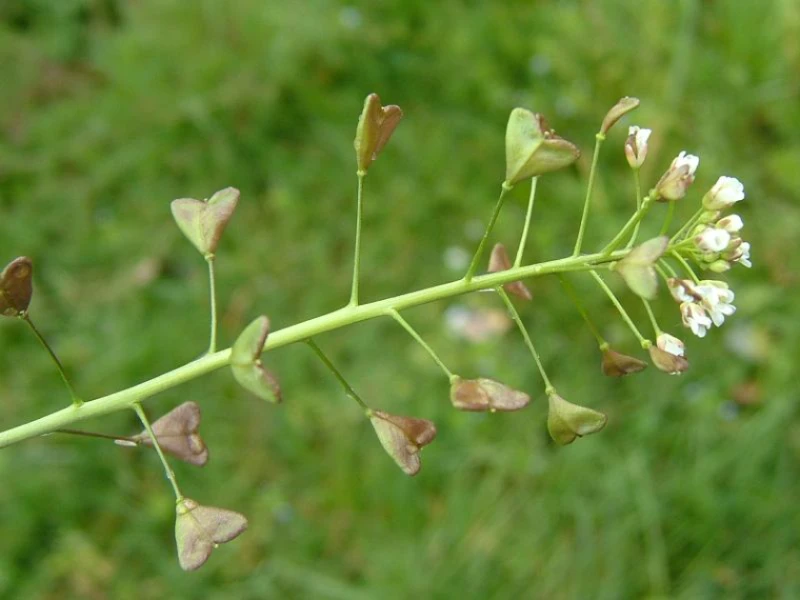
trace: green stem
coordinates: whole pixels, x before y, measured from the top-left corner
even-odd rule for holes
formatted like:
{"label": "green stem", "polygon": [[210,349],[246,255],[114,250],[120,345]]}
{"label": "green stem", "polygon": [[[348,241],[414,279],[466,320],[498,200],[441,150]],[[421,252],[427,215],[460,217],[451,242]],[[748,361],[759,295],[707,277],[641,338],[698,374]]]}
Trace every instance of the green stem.
{"label": "green stem", "polygon": [[608,344],[590,318],[584,306],[571,283],[565,278],[559,275],[559,279],[565,291],[572,301],[579,313],[582,317],[601,348],[607,348]]}
{"label": "green stem", "polygon": [[361,246],[362,215],[363,195],[363,183],[366,173],[358,171],[357,204],[356,229],[355,241],[354,260],[351,294],[349,306],[359,306],[359,286],[360,268]]}
{"label": "green stem", "polygon": [[539,355],[516,309],[508,296],[502,287],[498,286],[495,289],[502,299],[521,333],[527,346],[531,353],[539,370],[545,384],[545,392],[548,394],[555,391],[545,371]]}
{"label": "green stem", "polygon": [[686,221],[672,237],[670,240],[670,246],[672,244],[683,236],[695,226],[701,217],[705,210],[702,206],[690,219]]}
{"label": "green stem", "polygon": [[117,441],[122,441],[127,442],[132,445],[138,446],[140,442],[131,437],[123,436],[113,436],[94,432],[70,429],[58,429],[52,433],[56,433],[80,436]]}
{"label": "green stem", "polygon": [[658,262],[662,267],[666,269],[673,278],[678,278],[678,275],[674,268],[662,257]]}
{"label": "green stem", "polygon": [[671,255],[678,260],[696,284],[699,284],[700,280],[693,270],[688,262],[677,252],[673,250],[671,251]]}
{"label": "green stem", "polygon": [[151,425],[141,404],[137,402],[133,404],[133,409],[136,413],[144,426],[151,440],[165,471],[166,476],[170,483],[174,491],[176,497],[176,501],[179,502],[184,498],[178,486],[174,473],[168,463],[164,454],[152,429]]}
{"label": "green stem", "polygon": [[471,282],[477,270],[477,267],[483,253],[485,245],[498,217],[506,196],[512,187],[504,182],[501,191],[486,229],[465,275],[464,281],[468,283]]}
{"label": "green stem", "polygon": [[526,218],[523,230],[514,264],[515,268],[521,266],[525,246],[527,241],[536,191],[537,185],[538,177],[533,177],[531,181],[531,188],[526,215]]}
{"label": "green stem", "polygon": [[596,133],[596,139],[592,161],[582,215],[577,238],[574,249],[573,256],[579,256],[583,241],[585,230],[587,224],[591,197],[593,190],[600,149],[606,136],[601,132]]}
{"label": "green stem", "polygon": [[[517,280],[579,270],[590,270],[598,266],[624,258],[629,251],[621,250],[606,256],[600,253],[564,258],[478,276],[469,281],[459,280],[353,307],[346,307],[270,333],[263,351],[269,351],[360,322],[384,316],[389,308],[398,311],[484,289],[490,289]],[[134,404],[229,365],[231,349],[227,348],[207,355],[141,383],[82,404],[70,406],[32,421],[0,432],[0,448],[42,435],[84,420],[131,408]]]}
{"label": "green stem", "polygon": [[366,412],[370,410],[366,404],[354,390],[340,372],[312,338],[304,340],[334,376],[341,385],[344,391],[345,395],[357,402]]}
{"label": "green stem", "polygon": [[216,353],[217,335],[217,312],[216,297],[215,274],[215,258],[213,254],[208,254],[206,260],[208,265],[210,297],[210,337],[208,354]]}
{"label": "green stem", "polygon": [[669,201],[668,204],[668,209],[665,218],[664,222],[660,231],[659,236],[663,236],[666,235],[674,215],[676,201]]}
{"label": "green stem", "polygon": [[79,407],[83,402],[77,395],[67,376],[64,368],[54,351],[36,327],[28,314],[24,313],[21,317],[28,325],[36,337],[52,359],[55,364],[60,375],[71,397],[72,403],[74,407]]}
{"label": "green stem", "polygon": [[427,352],[436,363],[442,370],[451,382],[456,377],[447,367],[437,354],[424,340],[408,322],[394,309],[390,309],[386,312],[390,316],[402,326]]}
{"label": "green stem", "polygon": [[[635,186],[636,202],[637,211],[641,210],[642,199],[641,190],[640,169],[638,168],[633,169]],[[627,243],[626,248],[630,248],[634,245],[639,233],[641,222],[637,222],[633,230],[631,237]]]}
{"label": "green stem", "polygon": [[648,211],[655,198],[655,195],[648,195],[643,200],[641,206],[633,215],[626,224],[605,248],[600,253],[606,256],[612,253],[634,229]]}
{"label": "green stem", "polygon": [[590,271],[591,276],[593,277],[604,291],[614,305],[625,322],[643,347],[649,346],[648,340],[643,336],[630,317],[613,292],[603,279],[594,271]]}
{"label": "green stem", "polygon": [[654,331],[656,337],[658,337],[662,332],[658,324],[655,316],[653,312],[649,301],[642,297],[642,301],[644,305],[650,321],[653,327]]}

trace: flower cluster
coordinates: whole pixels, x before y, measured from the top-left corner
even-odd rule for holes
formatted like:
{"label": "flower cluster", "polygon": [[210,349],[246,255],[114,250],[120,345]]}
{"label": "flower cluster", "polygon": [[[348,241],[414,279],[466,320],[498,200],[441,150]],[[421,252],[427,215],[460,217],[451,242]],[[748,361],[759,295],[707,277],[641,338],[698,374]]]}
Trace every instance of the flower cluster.
{"label": "flower cluster", "polygon": [[670,292],[675,300],[679,303],[683,324],[699,337],[704,337],[712,324],[718,327],[722,325],[726,317],[732,315],[736,309],[733,302],[735,296],[726,283],[718,280],[701,280],[696,283],[685,279],[669,278],[668,285]]}
{"label": "flower cluster", "polygon": [[700,224],[695,227],[693,234],[694,245],[698,255],[698,263],[702,267],[718,273],[725,272],[731,268],[732,263],[738,263],[751,268],[750,255],[750,244],[742,239],[740,233],[744,225],[740,215],[732,214],[720,218],[721,212],[745,198],[743,184],[735,178],[722,176],[703,198],[703,212],[700,217]]}

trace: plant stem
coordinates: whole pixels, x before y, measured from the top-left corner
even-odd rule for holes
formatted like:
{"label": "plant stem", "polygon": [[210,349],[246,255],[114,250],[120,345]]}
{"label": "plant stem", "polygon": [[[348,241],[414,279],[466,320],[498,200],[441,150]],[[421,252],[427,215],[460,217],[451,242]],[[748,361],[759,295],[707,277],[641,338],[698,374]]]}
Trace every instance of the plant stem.
{"label": "plant stem", "polygon": [[649,301],[642,297],[642,301],[644,305],[650,321],[653,327],[656,337],[662,333],[662,331],[659,326],[657,322],[656,318],[653,312]]}
{"label": "plant stem", "polygon": [[365,411],[371,410],[349,384],[341,373],[330,360],[313,339],[309,338],[305,341],[309,346],[332,373],[341,385],[344,391],[345,395],[357,402]]}
{"label": "plant stem", "polygon": [[498,285],[495,289],[502,299],[521,333],[528,348],[532,355],[545,384],[545,392],[548,394],[555,391],[545,371],[539,355],[516,309],[508,296],[502,287]]}
{"label": "plant stem", "polygon": [[672,277],[677,278],[678,278],[678,275],[674,268],[673,268],[663,257],[659,259],[658,263],[666,269]]}
{"label": "plant stem", "polygon": [[54,362],[61,377],[71,397],[72,403],[74,407],[79,407],[83,402],[76,394],[67,376],[64,368],[54,351],[36,327],[28,314],[24,313],[21,317],[28,325],[41,344],[48,353]]}
{"label": "plant stem", "polygon": [[664,222],[660,231],[659,236],[663,236],[666,235],[672,220],[674,214],[676,201],[669,201],[668,204],[668,209],[665,218]]}
{"label": "plant stem", "polygon": [[571,283],[562,276],[558,277],[565,291],[572,301],[579,313],[582,317],[601,348],[608,347],[608,344],[590,318]]}
{"label": "plant stem", "polygon": [[702,206],[690,219],[686,221],[672,237],[670,240],[670,244],[672,244],[684,235],[694,227],[699,220],[705,210]]}
{"label": "plant stem", "polygon": [[612,302],[625,322],[634,334],[639,342],[644,348],[647,341],[636,326],[611,289],[601,277],[601,276],[594,271],[590,271],[590,275],[594,278]]}
{"label": "plant stem", "polygon": [[[324,333],[340,329],[359,322],[385,316],[388,309],[402,310],[484,289],[491,289],[509,282],[569,271],[590,270],[600,265],[619,260],[628,254],[628,250],[620,250],[607,255],[599,253],[559,259],[474,277],[471,281],[459,280],[353,307],[345,307],[271,333],[264,347],[266,352]],[[146,381],[82,404],[70,406],[37,419],[0,432],[0,448],[42,435],[87,419],[131,408],[134,404],[229,365],[231,349],[227,348],[204,356]]]}
{"label": "plant stem", "polygon": [[115,436],[93,432],[80,430],[68,429],[58,429],[52,433],[57,433],[80,436],[117,441],[123,441],[133,445],[138,446],[139,442],[131,437],[125,436]]}
{"label": "plant stem", "polygon": [[176,501],[179,502],[183,500],[183,496],[178,486],[174,473],[168,463],[164,454],[153,431],[150,423],[143,408],[139,402],[133,403],[133,408],[146,430],[151,440],[165,471],[166,477],[169,481],[174,491],[176,497]]}
{"label": "plant stem", "polygon": [[[637,211],[641,209],[642,199],[641,191],[640,168],[633,168],[634,177]],[[627,243],[626,248],[631,248],[634,244],[638,236],[641,222],[637,222],[633,230],[631,237]]]}
{"label": "plant stem", "polygon": [[601,255],[607,256],[611,254],[634,229],[648,211],[656,196],[648,195],[643,199],[641,207],[633,215],[626,224],[605,248],[601,251]]}
{"label": "plant stem", "polygon": [[362,214],[363,196],[363,184],[366,173],[359,171],[358,174],[356,227],[354,257],[352,284],[349,306],[359,306],[359,285],[360,269],[361,247]]}
{"label": "plant stem", "polygon": [[585,230],[587,223],[591,197],[593,190],[594,182],[598,161],[600,149],[606,136],[601,132],[596,133],[596,139],[585,199],[578,235],[574,249],[573,256],[579,256],[581,249]]}
{"label": "plant stem", "polygon": [[498,217],[506,196],[508,192],[513,188],[504,182],[502,186],[501,191],[486,229],[465,275],[464,280],[467,283],[471,282],[476,271],[479,262],[483,253],[485,245]]}
{"label": "plant stem", "polygon": [[447,367],[437,354],[424,340],[408,322],[394,309],[390,309],[386,312],[390,316],[402,326],[427,352],[436,363],[442,370],[451,382],[456,377]]}
{"label": "plant stem", "polygon": [[217,314],[216,297],[215,274],[215,255],[209,254],[206,259],[208,265],[210,297],[210,337],[208,354],[216,353],[217,333]]}
{"label": "plant stem", "polygon": [[514,266],[517,267],[521,266],[525,246],[527,241],[536,192],[538,177],[533,177],[531,181],[531,186],[525,222],[516,257],[514,262]]}
{"label": "plant stem", "polygon": [[671,251],[671,255],[678,260],[696,284],[699,284],[700,280],[693,270],[688,262],[677,252],[673,250]]}

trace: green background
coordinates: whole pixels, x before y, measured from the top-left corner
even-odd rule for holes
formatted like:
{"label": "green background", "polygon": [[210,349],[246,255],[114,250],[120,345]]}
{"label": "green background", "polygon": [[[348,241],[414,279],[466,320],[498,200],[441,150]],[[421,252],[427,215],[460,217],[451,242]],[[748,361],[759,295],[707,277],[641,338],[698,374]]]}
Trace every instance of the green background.
{"label": "green background", "polygon": [[[729,275],[739,311],[702,341],[681,327],[675,304],[666,296],[655,305],[663,328],[686,339],[691,370],[679,379],[651,369],[625,380],[603,379],[591,336],[553,278],[531,282],[535,300],[523,312],[561,395],[609,414],[606,430],[562,449],[549,442],[542,382],[516,332],[476,345],[456,338],[446,324],[447,307],[498,307],[497,298],[480,294],[411,310],[406,315],[457,373],[493,377],[530,392],[535,400],[520,414],[461,414],[449,407],[446,379],[407,334],[388,320],[363,323],[318,339],[366,400],[377,408],[435,420],[440,436],[424,451],[422,473],[409,479],[383,453],[370,426],[305,346],[283,348],[266,357],[284,385],[285,403],[276,408],[250,397],[221,371],[147,401],[154,416],[189,398],[201,404],[211,461],[203,470],[174,462],[180,484],[190,498],[248,514],[251,528],[192,575],[181,572],[175,558],[171,493],[153,452],[118,449],[98,440],[57,437],[31,441],[0,451],[0,598],[800,598],[800,425],[795,367],[798,355],[798,173],[800,166],[800,8],[795,0],[487,2],[400,0],[361,3],[194,0],[2,0],[0,12],[0,262],[25,254],[34,259],[36,290],[30,313],[53,344],[82,395],[97,398],[198,357],[207,343],[207,281],[202,259],[171,222],[169,200],[204,196],[232,184],[243,197],[218,252],[222,342],[227,344],[260,312],[281,328],[342,306],[349,292],[356,182],[352,138],[365,94],[375,91],[407,115],[367,178],[362,296],[373,300],[458,278],[444,256],[473,250],[504,175],[503,134],[509,109],[520,105],[544,113],[557,131],[585,150],[576,166],[541,180],[527,261],[567,256],[574,242],[595,133],[606,110],[623,94],[640,97],[643,106],[610,134],[603,156],[586,247],[599,248],[627,218],[633,204],[631,176],[621,152],[627,124],[655,129],[642,178],[650,186],[681,149],[701,156],[696,183],[677,211],[685,219],[720,174],[742,179],[748,199],[736,207],[753,247],[753,270],[736,267]],[[0,328],[0,428],[11,427],[64,406],[69,401],[49,360],[22,324],[7,319]],[[618,350],[635,352],[635,342],[589,278],[572,277],[593,316]],[[527,190],[521,184],[502,214],[493,239],[516,247]],[[85,426],[115,434],[139,431],[134,414],[117,414]],[[626,306],[646,326],[638,301],[619,288]]]}

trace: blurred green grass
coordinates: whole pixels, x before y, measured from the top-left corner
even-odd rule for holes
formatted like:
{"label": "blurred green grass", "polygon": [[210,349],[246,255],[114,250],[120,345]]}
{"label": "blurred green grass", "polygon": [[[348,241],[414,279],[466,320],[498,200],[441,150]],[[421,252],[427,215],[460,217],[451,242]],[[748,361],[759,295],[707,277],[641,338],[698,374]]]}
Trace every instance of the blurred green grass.
{"label": "blurred green grass", "polygon": [[[381,451],[368,425],[304,347],[285,348],[267,357],[282,379],[287,401],[277,410],[245,396],[225,373],[211,375],[146,403],[154,414],[190,398],[201,402],[212,460],[203,471],[175,464],[182,487],[200,501],[248,514],[252,528],[196,574],[182,574],[174,556],[172,501],[154,455],[113,450],[93,440],[47,438],[0,451],[0,597],[17,598],[792,598],[800,596],[800,435],[795,378],[800,323],[797,298],[800,136],[800,6],[790,0],[759,2],[429,2],[392,0],[380,3],[140,0],[5,0],[0,6],[0,245],[4,261],[25,253],[35,259],[37,287],[32,312],[87,398],[103,395],[189,361],[205,348],[207,311],[205,266],[171,221],[167,203],[176,196],[203,197],[229,184],[241,188],[243,198],[218,255],[222,338],[229,342],[252,317],[266,311],[277,328],[335,309],[348,297],[355,187],[352,136],[364,95],[374,90],[407,115],[367,180],[362,295],[374,299],[456,278],[443,259],[448,248],[473,249],[474,222],[486,220],[503,174],[503,129],[510,108],[520,105],[545,113],[556,130],[585,149],[577,168],[541,181],[528,257],[533,261],[565,255],[573,245],[594,134],[605,110],[624,94],[640,97],[643,107],[628,121],[656,129],[643,179],[652,182],[680,149],[701,155],[695,199],[723,173],[742,179],[749,197],[741,206],[755,268],[731,272],[739,312],[706,340],[688,340],[691,371],[679,380],[650,370],[627,381],[602,380],[592,340],[552,279],[537,280],[526,317],[562,395],[610,414],[606,431],[563,449],[547,440],[541,383],[520,339],[511,334],[497,342],[465,347],[443,325],[447,302],[410,311],[407,316],[458,373],[492,376],[532,392],[536,400],[524,413],[486,417],[451,411],[445,381],[404,332],[390,322],[368,322],[320,339],[363,396],[380,408],[434,419],[440,432],[415,479],[405,478]],[[20,325],[8,322],[0,329],[0,421],[4,428],[47,413],[67,401],[52,366]],[[620,126],[608,141],[587,241],[594,248],[615,231],[630,210],[630,178],[620,151],[625,129]],[[608,303],[586,285],[587,304],[614,342],[633,350]],[[515,244],[526,195],[519,189],[499,221],[495,239]],[[114,433],[138,430],[133,415],[115,415],[97,426]],[[664,327],[683,336],[673,304],[659,303]],[[456,302],[491,304],[481,297]]]}

